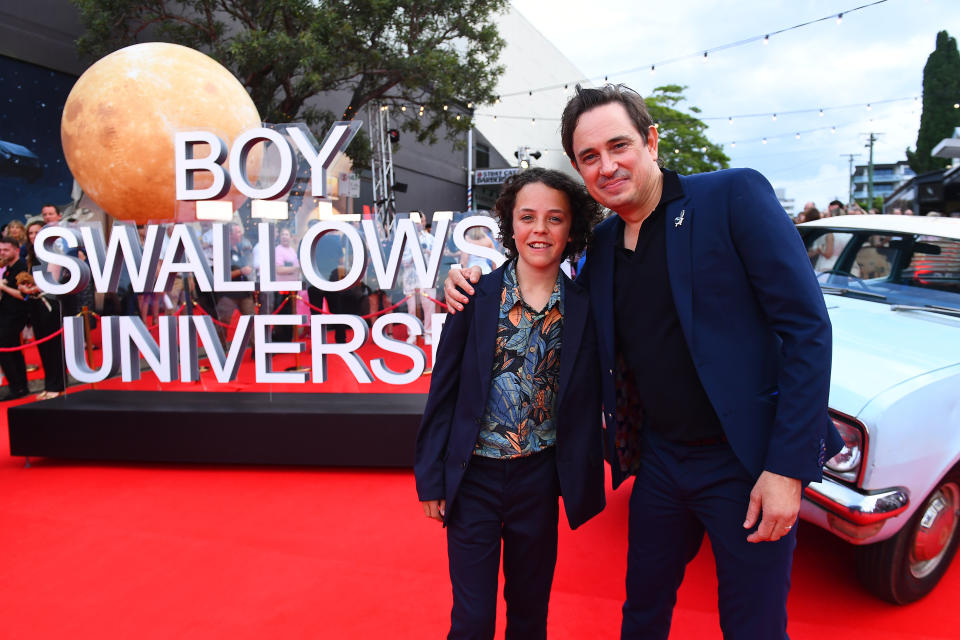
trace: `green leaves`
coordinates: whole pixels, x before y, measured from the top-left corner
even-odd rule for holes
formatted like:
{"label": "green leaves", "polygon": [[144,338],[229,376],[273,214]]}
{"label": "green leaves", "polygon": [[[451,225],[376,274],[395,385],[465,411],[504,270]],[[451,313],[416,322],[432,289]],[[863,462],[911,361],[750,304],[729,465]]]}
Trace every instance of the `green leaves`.
{"label": "green leaves", "polygon": [[[723,151],[721,146],[710,141],[705,134],[706,124],[692,115],[679,110],[677,106],[686,99],[683,93],[686,87],[679,85],[663,85],[655,88],[651,94],[645,97],[648,110],[659,131],[659,157],[661,165],[682,174],[698,173],[727,168],[730,160]],[[695,113],[701,113],[699,108],[691,106],[688,111]]]}
{"label": "green leaves", "polygon": [[[478,105],[494,101],[496,81],[503,69],[496,62],[504,44],[491,17],[507,8],[507,0],[78,0],[73,0],[88,30],[77,42],[80,52],[95,59],[124,46],[145,41],[169,41],[199,49],[225,65],[245,85],[265,122],[305,121],[321,137],[328,122],[365,115],[364,105],[373,100],[391,107],[392,122],[424,141],[436,141],[441,132],[454,141],[472,125],[468,104]],[[356,161],[365,166],[369,152],[360,136],[348,149]]]}
{"label": "green leaves", "polygon": [[931,157],[931,151],[942,139],[952,137],[955,128],[960,126],[960,109],[954,109],[953,105],[960,99],[960,55],[955,38],[949,36],[948,31],[942,31],[937,34],[935,50],[930,54],[925,65],[923,75],[923,107],[915,151],[907,150],[907,158],[911,168],[918,174],[944,168],[949,163],[945,159]]}

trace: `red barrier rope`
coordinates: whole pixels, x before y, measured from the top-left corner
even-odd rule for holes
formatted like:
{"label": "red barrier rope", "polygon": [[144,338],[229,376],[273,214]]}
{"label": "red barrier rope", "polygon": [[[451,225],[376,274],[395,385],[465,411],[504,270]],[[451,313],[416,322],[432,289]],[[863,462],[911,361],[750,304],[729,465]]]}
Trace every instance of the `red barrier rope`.
{"label": "red barrier rope", "polygon": [[431,301],[443,308],[445,310],[449,308],[445,303],[430,296],[421,292],[421,295]]}
{"label": "red barrier rope", "polygon": [[[395,304],[391,306],[373,313],[362,316],[360,317],[364,319],[370,319],[382,315],[399,307],[412,296],[408,295]],[[331,314],[331,312],[320,309],[298,295],[297,298],[306,304],[306,306],[312,310],[322,314]]]}
{"label": "red barrier rope", "polygon": [[289,301],[291,299],[288,297],[284,297],[283,301],[275,310],[271,312],[271,315],[275,315],[279,313]]}
{"label": "red barrier rope", "polygon": [[63,333],[63,329],[62,328],[57,331],[43,338],[24,344],[14,347],[0,348],[0,352],[9,352],[26,350],[26,348],[38,345],[53,339]]}

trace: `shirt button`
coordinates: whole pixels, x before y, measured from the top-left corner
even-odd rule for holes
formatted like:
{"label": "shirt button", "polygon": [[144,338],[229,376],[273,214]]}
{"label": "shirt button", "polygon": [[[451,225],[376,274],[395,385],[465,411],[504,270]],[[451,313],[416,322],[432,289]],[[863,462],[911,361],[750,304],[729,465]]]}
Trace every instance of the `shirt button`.
{"label": "shirt button", "polygon": [[534,353],[536,349],[534,348],[536,347],[532,347],[528,350],[532,353]]}

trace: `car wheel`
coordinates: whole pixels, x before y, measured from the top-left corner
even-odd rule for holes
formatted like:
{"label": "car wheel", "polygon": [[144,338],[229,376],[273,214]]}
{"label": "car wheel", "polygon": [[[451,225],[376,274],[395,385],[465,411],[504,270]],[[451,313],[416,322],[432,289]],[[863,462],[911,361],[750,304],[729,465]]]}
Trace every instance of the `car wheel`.
{"label": "car wheel", "polygon": [[956,551],[960,534],[960,473],[952,472],[930,493],[908,523],[898,534],[883,542],[857,548],[857,573],[863,584],[878,597],[897,604],[906,604],[920,599],[932,590],[947,569]]}

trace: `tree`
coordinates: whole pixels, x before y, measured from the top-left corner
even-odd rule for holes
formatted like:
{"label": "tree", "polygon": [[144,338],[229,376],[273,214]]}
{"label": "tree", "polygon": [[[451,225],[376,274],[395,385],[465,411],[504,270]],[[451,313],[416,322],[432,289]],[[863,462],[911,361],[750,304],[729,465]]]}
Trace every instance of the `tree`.
{"label": "tree", "polygon": [[918,174],[944,168],[947,160],[931,157],[931,151],[942,139],[952,137],[956,127],[960,125],[960,109],[954,108],[960,94],[960,56],[955,38],[949,36],[948,31],[942,31],[937,34],[935,49],[929,56],[923,70],[923,92],[922,111],[915,152],[907,149],[907,157],[910,167]]}
{"label": "tree", "polygon": [[[680,111],[675,107],[686,99],[683,94],[687,87],[679,85],[665,85],[657,87],[645,99],[650,115],[658,126],[659,136],[659,155],[663,166],[682,174],[700,173],[729,167],[729,157],[724,154],[721,146],[710,141],[705,134],[706,125],[694,115]],[[695,114],[702,112],[697,106],[690,106],[688,110]]]}
{"label": "tree", "polygon": [[[204,51],[233,72],[248,90],[264,121],[274,123],[303,121],[321,138],[333,120],[365,118],[364,106],[372,100],[396,108],[392,115],[402,129],[415,133],[420,141],[436,142],[440,131],[455,140],[472,126],[471,106],[494,101],[496,81],[503,69],[496,62],[504,44],[491,18],[507,6],[507,0],[74,0],[88,31],[77,41],[81,53],[96,57],[140,41],[169,41]],[[368,137],[361,135],[350,146],[354,161],[366,164],[369,157]],[[317,108],[314,97],[327,93],[326,103],[341,98],[337,110]]]}

